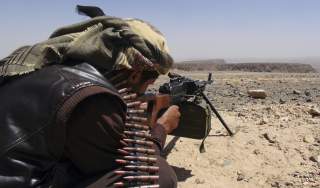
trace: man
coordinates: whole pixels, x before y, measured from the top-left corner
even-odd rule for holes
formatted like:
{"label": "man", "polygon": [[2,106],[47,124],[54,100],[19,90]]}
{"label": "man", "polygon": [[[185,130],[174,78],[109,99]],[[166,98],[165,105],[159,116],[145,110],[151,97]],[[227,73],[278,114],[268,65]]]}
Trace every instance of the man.
{"label": "man", "polygon": [[[159,74],[167,73],[173,62],[169,54],[164,37],[161,33],[149,24],[137,19],[123,19],[106,16],[98,7],[90,7],[78,6],[78,11],[93,18],[84,22],[61,28],[54,32],[48,40],[34,45],[20,48],[4,59],[0,61],[0,104],[0,187],[82,187],[90,185],[94,187],[100,187],[136,185],[127,179],[139,180],[149,182],[151,177],[157,180],[157,176],[132,177],[123,180],[122,176],[114,176],[128,171],[119,171],[123,166],[118,163],[122,161],[123,145],[128,145],[130,140],[127,136],[131,131],[125,131],[128,119],[136,117],[127,115],[127,108],[140,108],[143,104],[134,98],[146,90],[147,86],[153,83]],[[177,180],[173,171],[166,162],[159,155],[164,144],[166,135],[177,127],[180,114],[177,106],[172,106],[158,119],[157,124],[150,129],[151,136],[146,135],[140,143],[152,143],[150,152],[156,155],[155,168],[159,177],[158,184],[162,187],[176,187]],[[129,164],[138,164],[140,157],[136,162]],[[140,170],[129,172],[136,173]]]}

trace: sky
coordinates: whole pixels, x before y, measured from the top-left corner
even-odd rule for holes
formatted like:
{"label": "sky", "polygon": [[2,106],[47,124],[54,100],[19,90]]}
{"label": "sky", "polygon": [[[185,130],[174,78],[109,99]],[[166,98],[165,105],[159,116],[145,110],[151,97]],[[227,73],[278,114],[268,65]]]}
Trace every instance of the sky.
{"label": "sky", "polygon": [[126,18],[138,18],[148,21],[158,28],[166,36],[171,53],[175,60],[223,58],[275,58],[298,57],[320,57],[320,0],[314,0],[163,0],[159,1],[145,0],[109,0],[57,0],[53,1],[37,0],[2,0],[0,8],[0,58],[4,57],[19,46],[30,44],[45,40],[56,28],[88,19],[87,17],[79,15],[74,11],[77,4],[99,6],[109,15]]}

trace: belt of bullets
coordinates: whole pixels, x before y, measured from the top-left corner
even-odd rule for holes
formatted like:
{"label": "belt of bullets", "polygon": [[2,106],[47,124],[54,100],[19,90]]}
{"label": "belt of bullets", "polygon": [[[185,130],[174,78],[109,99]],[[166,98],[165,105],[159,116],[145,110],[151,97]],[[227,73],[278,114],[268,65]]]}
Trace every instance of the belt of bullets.
{"label": "belt of bullets", "polygon": [[150,128],[148,125],[148,120],[146,110],[141,106],[142,102],[137,99],[137,94],[130,92],[127,88],[119,90],[119,92],[121,95],[127,106],[127,119],[125,124],[125,128],[122,140],[120,141],[123,146],[121,149],[117,149],[121,157],[115,161],[121,166],[120,170],[115,171],[115,174],[120,175],[122,177],[118,182],[114,183],[114,187],[144,188],[155,188],[159,187],[158,181],[159,179],[159,168],[156,164],[157,159],[155,156],[155,151],[152,147],[154,142],[149,141],[151,137],[150,132]]}

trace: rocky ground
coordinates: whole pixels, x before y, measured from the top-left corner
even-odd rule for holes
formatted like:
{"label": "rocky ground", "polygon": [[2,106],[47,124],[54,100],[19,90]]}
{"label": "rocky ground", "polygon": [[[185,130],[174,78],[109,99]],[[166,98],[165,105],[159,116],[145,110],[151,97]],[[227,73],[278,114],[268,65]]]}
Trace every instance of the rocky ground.
{"label": "rocky ground", "polygon": [[[213,72],[214,84],[207,87],[207,94],[227,123],[236,133],[233,137],[229,137],[217,119],[213,117],[212,124],[213,128],[206,142],[206,153],[199,153],[200,140],[195,140],[184,138],[180,139],[168,157],[168,161],[176,171],[179,182],[179,187],[186,187],[223,188],[234,187],[238,188],[253,187],[320,187],[320,117],[317,113],[320,109],[320,74],[315,73],[309,74],[269,73]],[[263,89],[268,96],[264,99],[256,99],[249,96],[247,92],[252,89]],[[198,79],[206,79],[207,72],[178,72],[184,75]],[[161,78],[158,85],[167,79]]]}

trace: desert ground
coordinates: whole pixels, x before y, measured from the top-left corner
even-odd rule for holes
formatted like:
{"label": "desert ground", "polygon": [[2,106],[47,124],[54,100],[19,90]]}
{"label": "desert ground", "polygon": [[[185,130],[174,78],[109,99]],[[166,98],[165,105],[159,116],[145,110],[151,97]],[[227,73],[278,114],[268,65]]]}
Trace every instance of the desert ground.
{"label": "desert ground", "polygon": [[[207,94],[226,122],[236,134],[231,138],[214,115],[212,119],[212,129],[205,143],[206,153],[199,153],[199,146],[202,141],[185,138],[180,138],[168,157],[168,161],[176,172],[179,182],[177,187],[186,188],[212,188],[222,188],[293,187],[320,187],[320,116],[316,115],[320,108],[320,73],[297,74],[289,73],[256,73],[234,72],[213,72],[214,83],[207,87]],[[255,99],[249,96],[247,91],[251,89],[263,89],[267,94],[266,99]],[[175,71],[191,78],[206,80],[208,72],[191,72]],[[168,80],[162,77],[157,83],[158,85]],[[172,138],[168,137],[167,142]]]}

